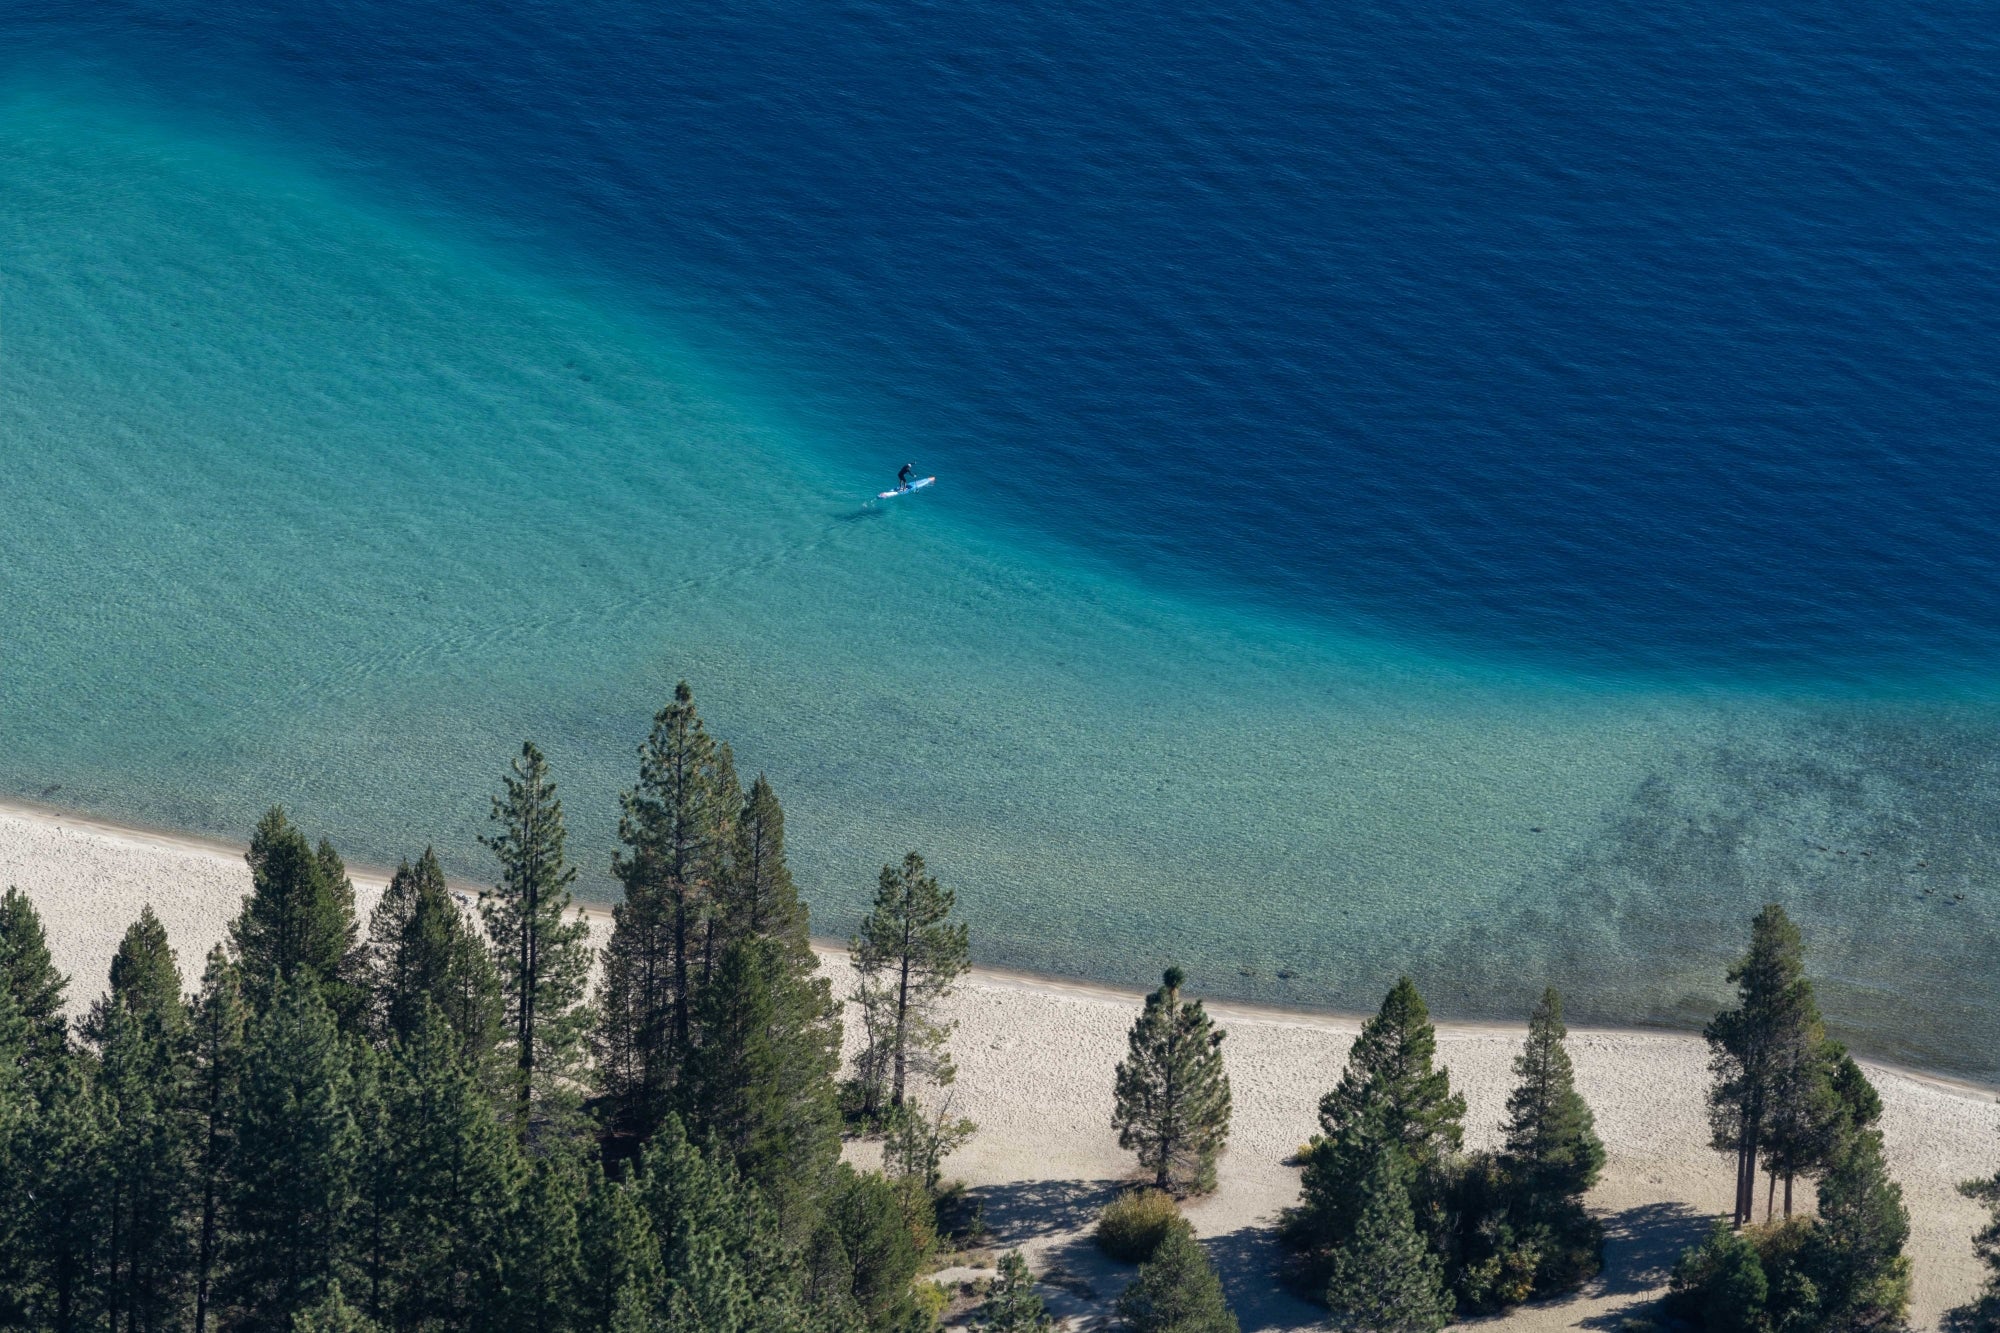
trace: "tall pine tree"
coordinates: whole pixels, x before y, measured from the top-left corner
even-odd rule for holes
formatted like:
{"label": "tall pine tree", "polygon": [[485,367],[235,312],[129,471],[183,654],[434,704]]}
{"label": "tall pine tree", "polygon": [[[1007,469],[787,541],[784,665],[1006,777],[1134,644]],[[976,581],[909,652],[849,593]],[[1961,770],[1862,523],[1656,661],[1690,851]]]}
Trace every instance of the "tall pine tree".
{"label": "tall pine tree", "polygon": [[1738,1006],[1717,1015],[1706,1028],[1714,1082],[1709,1096],[1713,1142],[1718,1151],[1732,1153],[1737,1161],[1734,1219],[1739,1226],[1752,1219],[1758,1165],[1775,1117],[1808,1122],[1815,1112],[1811,1104],[1819,1086],[1809,1067],[1801,1067],[1818,1048],[1817,1015],[1803,965],[1803,950],[1799,932],[1778,904],[1763,907],[1753,922],[1751,948],[1727,973],[1738,988]]}
{"label": "tall pine tree", "polygon": [[1451,1092],[1448,1072],[1434,1067],[1436,1039],[1426,1006],[1412,982],[1404,976],[1390,990],[1377,1014],[1366,1022],[1349,1053],[1347,1065],[1337,1086],[1322,1099],[1319,1110],[1324,1142],[1309,1160],[1302,1181],[1302,1203],[1287,1220],[1288,1238],[1305,1250],[1306,1279],[1317,1286],[1332,1248],[1345,1243],[1359,1222],[1384,1134],[1407,1163],[1411,1203],[1426,1230],[1434,1226],[1450,1165],[1463,1144],[1464,1099]]}
{"label": "tall pine tree", "polygon": [[396,1329],[461,1328],[476,1324],[484,1295],[496,1277],[490,1258],[500,1247],[521,1175],[517,1148],[497,1116],[477,1072],[466,1065],[459,1037],[434,1006],[425,1006],[409,1036],[394,1041],[381,1078],[382,1136],[372,1146],[365,1166],[381,1208],[380,1280],[371,1284],[371,1314]]}
{"label": "tall pine tree", "polygon": [[1444,1282],[1442,1265],[1418,1229],[1411,1207],[1408,1178],[1412,1170],[1390,1125],[1384,1123],[1372,1134],[1367,1167],[1358,1190],[1362,1203],[1353,1231],[1334,1251],[1325,1296],[1335,1328],[1361,1333],[1435,1333],[1451,1320],[1454,1305]]}
{"label": "tall pine tree", "polygon": [[460,1056],[470,1070],[485,1071],[501,1036],[503,1016],[500,982],[484,940],[448,888],[433,851],[428,847],[413,867],[408,861],[400,865],[371,918],[369,948],[376,1030],[381,1039],[410,1039],[417,1031],[433,1008],[456,1037]]}
{"label": "tall pine tree", "polygon": [[236,1135],[240,1088],[246,1054],[247,1016],[238,973],[223,947],[218,945],[210,952],[190,1022],[192,1066],[188,1101],[194,1178],[191,1187],[195,1251],[192,1275],[194,1333],[205,1333],[212,1320],[211,1300],[220,1258],[224,1207]]}
{"label": "tall pine tree", "polygon": [[571,919],[571,886],[577,871],[566,861],[566,832],[561,804],[543,755],[529,742],[503,779],[504,794],[493,799],[491,819],[499,831],[481,840],[494,852],[502,870],[496,887],[482,898],[482,911],[506,1009],[505,1049],[514,1069],[513,1115],[516,1134],[531,1143],[569,1134],[580,1091],[590,1014],[582,1005],[590,968],[589,929],[580,912]]}
{"label": "tall pine tree", "polygon": [[[1549,987],[1531,1015],[1527,1040],[1513,1067],[1518,1082],[1508,1101],[1504,1143],[1498,1157],[1498,1217],[1460,1198],[1460,1225],[1480,1232],[1471,1245],[1460,1245],[1458,1263],[1467,1264],[1466,1249],[1493,1249],[1499,1271],[1525,1273],[1531,1291],[1546,1295],[1569,1289],[1598,1270],[1602,1229],[1581,1202],[1601,1171],[1606,1156],[1590,1109],[1576,1089],[1559,994]],[[1484,1170],[1465,1172],[1459,1193],[1483,1193]],[[1514,1299],[1515,1291],[1492,1290],[1485,1298]]]}
{"label": "tall pine tree", "polygon": [[599,1072],[617,1131],[637,1141],[649,1139],[676,1103],[679,1085],[696,1045],[696,991],[713,949],[710,927],[731,868],[731,832],[742,796],[721,750],[706,731],[685,680],[677,686],[673,702],[657,714],[641,750],[638,782],[624,795],[619,835],[624,847],[613,867],[625,890],[606,949],[600,996]]}
{"label": "tall pine tree", "polygon": [[872,909],[850,947],[858,980],[855,998],[863,1011],[866,1042],[856,1061],[864,1113],[874,1115],[884,1106],[901,1107],[913,1078],[941,1086],[950,1083],[955,1072],[946,1046],[953,1025],[941,1017],[941,1007],[969,966],[968,927],[948,921],[956,896],[927,873],[923,858],[912,850],[899,866],[884,866]]}
{"label": "tall pine tree", "polygon": [[347,1031],[359,1030],[366,1015],[365,958],[360,945],[352,885],[337,854],[324,840],[316,850],[278,807],[270,809],[254,831],[247,857],[253,876],[253,887],[229,932],[247,998],[258,1012],[268,1007],[279,981],[306,980],[320,988],[322,1000]]}
{"label": "tall pine tree", "polygon": [[325,1297],[332,1282],[357,1277],[355,1234],[349,1218],[356,1205],[364,1145],[357,1116],[354,1052],[313,978],[297,975],[276,982],[265,1010],[252,1025],[243,1071],[231,1176],[225,1304],[230,1310],[229,1326],[257,1333],[283,1333],[295,1315]]}
{"label": "tall pine tree", "polygon": [[745,1177],[766,1194],[788,1234],[810,1224],[810,1208],[839,1152],[839,1115],[833,1080],[838,1067],[841,1033],[820,981],[800,979],[790,967],[784,945],[767,938],[746,937],[730,943],[697,1006],[704,1039],[689,1064],[684,1099],[688,1128],[730,1154]]}
{"label": "tall pine tree", "polygon": [[26,1027],[26,1061],[35,1065],[60,1054],[67,1046],[67,1022],[64,1011],[64,993],[68,981],[53,965],[42,923],[28,896],[11,886],[0,897],[0,980],[11,992],[15,1008]]}
{"label": "tall pine tree", "polygon": [[99,1077],[105,1111],[109,1264],[108,1308],[113,1323],[134,1331],[178,1327],[190,1266],[192,1243],[188,1206],[193,1162],[185,1110],[189,1095],[188,1024],[176,962],[158,919],[148,906],[125,936],[110,968],[110,993],[95,1009],[88,1031],[101,1053]]}
{"label": "tall pine tree", "polygon": [[1168,968],[1160,988],[1149,995],[1128,1036],[1128,1056],[1116,1069],[1114,1121],[1121,1148],[1136,1151],[1141,1167],[1153,1173],[1155,1187],[1180,1195],[1214,1188],[1215,1161],[1226,1143],[1230,1113],[1230,1090],[1221,1050],[1225,1032],[1214,1027],[1200,1000],[1182,1001],[1180,992],[1185,976],[1179,968]]}

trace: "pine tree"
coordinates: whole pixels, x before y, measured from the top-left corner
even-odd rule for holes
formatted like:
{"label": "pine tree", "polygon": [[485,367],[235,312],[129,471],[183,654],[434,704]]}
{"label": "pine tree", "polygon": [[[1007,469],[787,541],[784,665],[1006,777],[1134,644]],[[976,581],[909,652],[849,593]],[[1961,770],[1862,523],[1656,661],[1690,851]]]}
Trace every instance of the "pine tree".
{"label": "pine tree", "polygon": [[911,1284],[922,1264],[923,1252],[911,1229],[902,1194],[878,1173],[859,1173],[843,1162],[836,1168],[808,1265],[808,1280],[815,1308],[834,1318],[848,1317],[871,1329],[899,1329],[918,1316]]}
{"label": "pine tree", "polygon": [[30,1121],[22,1155],[28,1166],[25,1180],[12,1183],[29,1201],[23,1231],[31,1251],[26,1257],[29,1326],[61,1333],[79,1333],[99,1327],[99,1313],[105,1309],[109,1261],[111,1164],[106,1151],[110,1113],[97,1081],[94,1059],[85,1051],[53,1056],[40,1070],[44,1081],[39,1114]]}
{"label": "pine tree", "polygon": [[858,979],[856,999],[865,1012],[868,1045],[857,1059],[865,1113],[878,1114],[885,1100],[890,1107],[901,1106],[913,1077],[943,1087],[956,1075],[945,1044],[954,1025],[942,1019],[939,1010],[969,966],[968,927],[948,922],[956,897],[927,872],[922,856],[909,852],[900,867],[884,866],[873,907],[850,946]]}
{"label": "pine tree", "polygon": [[500,831],[483,840],[500,862],[501,876],[493,892],[482,896],[482,911],[507,1010],[504,1046],[513,1060],[515,1130],[527,1142],[568,1132],[583,1067],[584,1045],[591,1015],[582,1005],[590,967],[588,925],[580,913],[572,920],[570,886],[577,874],[565,858],[566,832],[561,805],[542,754],[526,743],[503,781],[504,795],[493,800],[492,819]]}
{"label": "pine tree", "polygon": [[92,1041],[101,1043],[109,1014],[115,1009],[156,1027],[162,1035],[177,1039],[185,1034],[187,1017],[181,994],[181,976],[164,928],[148,903],[135,923],[125,933],[110,965],[109,994],[96,1002],[83,1030]]}
{"label": "pine tree", "polygon": [[278,981],[305,978],[320,988],[323,1001],[347,1031],[358,1030],[365,1015],[367,995],[362,981],[365,958],[359,943],[352,886],[336,853],[324,840],[317,851],[275,806],[258,823],[246,858],[253,872],[253,888],[229,932],[247,998],[258,1013],[269,1007]]}
{"label": "pine tree", "polygon": [[1602,1230],[1583,1208],[1582,1198],[1596,1181],[1605,1160],[1604,1146],[1595,1131],[1592,1112],[1574,1086],[1574,1071],[1564,1043],[1566,1035],[1559,994],[1550,987],[1532,1014],[1525,1049],[1515,1062],[1516,1088],[1510,1097],[1501,1164],[1508,1182],[1509,1210],[1516,1230],[1539,1238],[1535,1277],[1536,1291],[1552,1292],[1570,1287],[1597,1270]]}
{"label": "pine tree", "polygon": [[1116,1069],[1114,1124],[1122,1148],[1136,1151],[1141,1166],[1153,1173],[1155,1187],[1180,1195],[1214,1188],[1215,1162],[1227,1139],[1230,1112],[1230,1090],[1221,1050],[1225,1032],[1214,1028],[1200,1000],[1181,1001],[1182,970],[1169,967],[1158,990],[1150,994],[1128,1037],[1128,1057]]}
{"label": "pine tree", "polygon": [[703,1041],[688,1065],[684,1102],[689,1130],[716,1142],[771,1202],[785,1230],[810,1223],[808,1206],[839,1153],[839,1116],[833,1077],[838,1068],[841,1033],[822,981],[799,978],[788,966],[787,953],[777,941],[749,936],[732,942],[697,1006]]}
{"label": "pine tree", "polygon": [[64,1010],[64,993],[68,981],[53,965],[41,919],[27,896],[11,886],[0,897],[0,982],[10,990],[16,1009],[28,1028],[26,1060],[36,1066],[61,1054],[67,1046],[67,1023]]}
{"label": "pine tree", "polygon": [[126,934],[110,968],[111,993],[97,1007],[88,1028],[101,1053],[99,1083],[104,1095],[108,1184],[110,1289],[107,1302],[113,1323],[135,1331],[177,1325],[193,1257],[189,1210],[193,1163],[185,1109],[189,1095],[188,1024],[177,967],[163,928],[148,907]]}
{"label": "pine tree", "polygon": [[617,1130],[640,1141],[649,1138],[675,1104],[678,1086],[696,1044],[696,991],[712,941],[708,927],[731,866],[731,833],[742,797],[720,751],[701,721],[686,681],[676,687],[674,702],[658,713],[641,751],[637,785],[623,795],[619,835],[625,849],[613,862],[626,896],[614,910],[614,929],[606,949],[600,999],[599,1068]]}
{"label": "pine tree", "polygon": [[[724,1153],[698,1148],[689,1141],[677,1116],[669,1115],[657,1132],[635,1186],[658,1242],[666,1326],[677,1329],[675,1310],[735,1308],[726,1293],[746,1291],[754,1316],[740,1327],[759,1333],[842,1327],[840,1318],[807,1317],[801,1305],[798,1252],[781,1233],[760,1192],[744,1180]],[[835,1166],[834,1182],[853,1176],[849,1167]],[[829,1194],[839,1196],[837,1183]]]}
{"label": "pine tree", "polygon": [[295,1314],[325,1297],[332,1282],[354,1276],[354,1238],[348,1220],[357,1198],[363,1143],[356,1115],[353,1053],[314,978],[300,975],[276,983],[265,1011],[252,1024],[244,1066],[232,1173],[226,1303],[234,1312],[232,1327],[255,1331],[286,1329]]}
{"label": "pine tree", "polygon": [[[1437,1203],[1448,1165],[1462,1146],[1464,1099],[1451,1093],[1448,1071],[1434,1068],[1436,1040],[1425,1004],[1407,976],[1390,989],[1377,1015],[1364,1023],[1338,1085],[1322,1099],[1319,1110],[1325,1145],[1310,1158],[1302,1179],[1302,1203],[1287,1224],[1292,1238],[1322,1259],[1352,1234],[1366,1201],[1366,1182],[1379,1149],[1378,1136],[1387,1135],[1409,1164],[1413,1207]],[[1316,1261],[1307,1265],[1318,1277]]]}
{"label": "pine tree", "polygon": [[536,1156],[507,1225],[497,1259],[498,1277],[481,1326],[499,1333],[566,1333],[579,1327],[573,1316],[583,1281],[577,1211],[583,1188],[583,1169],[578,1158],[568,1153]]}
{"label": "pine tree", "polygon": [[622,1322],[647,1327],[664,1300],[664,1278],[660,1268],[658,1240],[630,1182],[608,1179],[600,1169],[590,1173],[590,1184],[579,1210],[580,1264],[582,1279],[576,1298],[575,1326],[582,1333],[614,1333]]}
{"label": "pine tree", "polygon": [[381,1326],[348,1303],[339,1282],[330,1283],[323,1297],[295,1314],[290,1333],[380,1333]]}
{"label": "pine tree", "polygon": [[1133,1333],[1238,1333],[1238,1322],[1228,1309],[1220,1280],[1206,1254],[1188,1227],[1170,1228],[1150,1258],[1142,1263],[1134,1280],[1120,1295],[1116,1305],[1125,1329]]}
{"label": "pine tree", "polygon": [[810,953],[806,907],[798,898],[785,853],[783,809],[766,777],[760,773],[750,788],[734,826],[735,836],[731,873],[726,884],[726,909],[730,930],[736,935],[751,935],[785,941]]}
{"label": "pine tree", "polygon": [[1418,1229],[1411,1206],[1409,1179],[1412,1170],[1390,1126],[1383,1123],[1360,1191],[1362,1206],[1351,1236],[1334,1251],[1325,1297],[1335,1328],[1362,1333],[1434,1333],[1451,1320],[1454,1305],[1445,1285],[1442,1265]]}
{"label": "pine tree", "polygon": [[[1791,1098],[1809,1109],[1815,1086],[1810,1076],[1788,1081],[1788,1075],[1817,1048],[1816,1015],[1809,981],[1805,979],[1800,934],[1778,904],[1763,908],[1753,921],[1751,949],[1727,974],[1738,987],[1739,1005],[1718,1015],[1706,1028],[1714,1084],[1709,1095],[1714,1148],[1738,1158],[1734,1221],[1740,1226],[1752,1218],[1757,1168],[1775,1112]],[[1801,1123],[1813,1114],[1807,1108],[1796,1113]]]}
{"label": "pine tree", "polygon": [[1504,1153],[1510,1173],[1523,1184],[1527,1197],[1552,1203],[1580,1198],[1595,1182],[1606,1158],[1603,1144],[1595,1133],[1593,1113],[1575,1088],[1573,1066],[1564,1044],[1567,1033],[1558,992],[1549,987],[1531,1015],[1525,1047],[1513,1066],[1518,1083],[1508,1101]]}
{"label": "pine tree", "polygon": [[371,918],[369,944],[376,1030],[380,1039],[410,1039],[433,1007],[457,1038],[460,1055],[470,1070],[485,1071],[501,1036],[503,1013],[499,977],[481,936],[451,893],[433,851],[428,847],[413,867],[407,861],[399,867]]}
{"label": "pine tree", "polygon": [[1900,1187],[1889,1178],[1880,1132],[1870,1129],[1850,1134],[1818,1185],[1818,1224],[1813,1236],[1813,1256],[1808,1262],[1819,1300],[1818,1327],[1845,1330],[1902,1328],[1910,1298],[1911,1264],[1903,1252],[1909,1233],[1909,1222]]}
{"label": "pine tree", "polygon": [[[29,1033],[27,1021],[20,1013],[10,987],[0,983],[0,1181],[19,1182],[29,1179],[32,1166],[26,1155],[28,1129],[35,1110],[25,1064]],[[25,1326],[30,1281],[28,1219],[31,1203],[27,1191],[17,1188],[0,1189],[0,1328]]]}
{"label": "pine tree", "polygon": [[1419,1173],[1432,1168],[1462,1147],[1464,1099],[1451,1093],[1448,1071],[1434,1068],[1436,1038],[1425,1004],[1410,979],[1403,976],[1388,993],[1377,1015],[1365,1023],[1351,1051],[1340,1083],[1320,1103],[1322,1133],[1336,1138],[1347,1126],[1380,1108],[1383,1125]]}
{"label": "pine tree", "polygon": [[981,1333],[1040,1333],[1054,1326],[1041,1297],[1035,1292],[1034,1277],[1017,1249],[1000,1256],[997,1273],[986,1300],[970,1325]]}
{"label": "pine tree", "polygon": [[394,1042],[382,1076],[383,1133],[366,1163],[384,1217],[380,1293],[369,1301],[384,1322],[395,1328],[462,1328],[475,1323],[480,1299],[492,1280],[490,1256],[497,1250],[514,1202],[519,1166],[515,1148],[475,1072],[466,1066],[457,1036],[434,1007],[426,1007],[409,1037]]}
{"label": "pine tree", "polygon": [[246,1050],[246,1013],[238,973],[220,944],[210,952],[191,1020],[190,1134],[193,1159],[192,1199],[195,1255],[192,1279],[194,1299],[194,1333],[206,1333],[221,1241],[222,1212],[237,1126],[238,1100]]}

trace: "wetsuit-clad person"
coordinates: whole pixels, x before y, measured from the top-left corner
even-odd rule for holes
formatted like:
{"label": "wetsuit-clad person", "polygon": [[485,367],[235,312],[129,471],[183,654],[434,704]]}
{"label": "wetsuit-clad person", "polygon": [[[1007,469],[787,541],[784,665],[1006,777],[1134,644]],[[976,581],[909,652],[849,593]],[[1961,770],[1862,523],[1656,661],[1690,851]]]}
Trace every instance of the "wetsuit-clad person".
{"label": "wetsuit-clad person", "polygon": [[898,473],[898,491],[907,491],[910,487],[910,477],[914,467],[914,463],[905,463]]}

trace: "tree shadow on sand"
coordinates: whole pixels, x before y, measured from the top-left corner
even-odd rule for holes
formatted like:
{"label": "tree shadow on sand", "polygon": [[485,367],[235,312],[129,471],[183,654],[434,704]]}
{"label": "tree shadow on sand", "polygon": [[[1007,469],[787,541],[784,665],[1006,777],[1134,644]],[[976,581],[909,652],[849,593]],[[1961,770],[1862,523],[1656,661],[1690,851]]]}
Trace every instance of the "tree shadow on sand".
{"label": "tree shadow on sand", "polygon": [[980,1187],[967,1191],[981,1206],[983,1219],[995,1247],[1005,1249],[1056,1235],[1088,1230],[1102,1210],[1126,1183],[1116,1179],[1019,1181]]}
{"label": "tree shadow on sand", "polygon": [[1320,1326],[1327,1319],[1325,1310],[1293,1296],[1280,1283],[1277,1275],[1283,1254],[1274,1228],[1268,1226],[1254,1226],[1202,1239],[1202,1243],[1221,1278],[1230,1307],[1237,1316],[1243,1333],[1258,1333],[1262,1330],[1290,1330]]}
{"label": "tree shadow on sand", "polygon": [[1712,1217],[1678,1201],[1643,1204],[1620,1212],[1605,1219],[1605,1267],[1599,1277],[1585,1287],[1590,1294],[1602,1296],[1637,1295],[1665,1286],[1682,1251],[1700,1242],[1712,1223]]}

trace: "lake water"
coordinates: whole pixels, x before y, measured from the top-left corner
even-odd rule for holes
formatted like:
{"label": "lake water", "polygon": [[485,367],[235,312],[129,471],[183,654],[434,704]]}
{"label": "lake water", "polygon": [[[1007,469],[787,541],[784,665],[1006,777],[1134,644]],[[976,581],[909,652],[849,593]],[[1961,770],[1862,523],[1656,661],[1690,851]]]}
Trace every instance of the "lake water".
{"label": "lake water", "polygon": [[[523,735],[558,766],[590,895],[607,896],[614,803],[650,714],[686,676],[713,727],[777,784],[820,933],[850,929],[882,864],[915,845],[957,889],[984,961],[1138,983],[1177,960],[1209,994],[1359,1009],[1408,969],[1443,1013],[1516,1017],[1553,980],[1581,1020],[1698,1023],[1758,904],[1782,900],[1801,918],[1835,1025],[1865,1050],[1973,1075],[1999,1076],[2000,580],[1989,530],[2000,492],[1998,22],[1970,6],[1384,5],[742,5],[682,13],[613,0],[554,5],[23,3],[0,16],[0,793],[239,838],[277,800],[360,862],[390,862],[435,841],[453,872],[482,878],[485,798]],[[907,459],[941,482],[923,497],[869,504]]]}

